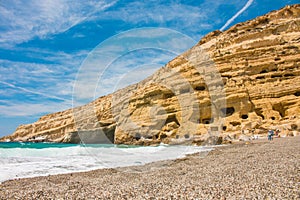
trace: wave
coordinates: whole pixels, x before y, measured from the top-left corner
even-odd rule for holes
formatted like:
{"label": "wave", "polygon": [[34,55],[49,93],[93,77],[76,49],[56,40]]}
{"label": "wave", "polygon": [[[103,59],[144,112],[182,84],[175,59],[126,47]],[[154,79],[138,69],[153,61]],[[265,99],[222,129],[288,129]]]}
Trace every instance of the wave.
{"label": "wave", "polygon": [[172,146],[162,145],[154,147],[150,146],[145,147],[122,145],[115,145],[111,144],[105,145],[91,145],[57,144],[42,144],[35,143],[31,144],[19,145],[13,144],[16,147],[0,147],[0,182],[11,179],[28,177],[43,176],[75,172],[88,171],[96,169],[122,167],[126,166],[141,165],[152,162],[166,160],[181,158],[188,154],[212,150],[208,147],[184,146]]}

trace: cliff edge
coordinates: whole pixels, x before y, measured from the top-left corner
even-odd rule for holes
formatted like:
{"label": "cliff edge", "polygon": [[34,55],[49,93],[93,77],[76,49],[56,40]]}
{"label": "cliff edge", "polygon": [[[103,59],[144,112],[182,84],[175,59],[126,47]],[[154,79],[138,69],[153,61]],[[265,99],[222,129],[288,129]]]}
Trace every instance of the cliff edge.
{"label": "cliff edge", "polygon": [[243,23],[238,24],[223,32],[215,31],[202,38],[197,45],[171,61],[147,79],[106,96],[101,97],[86,105],[76,108],[43,116],[36,123],[19,126],[13,134],[2,138],[1,141],[44,141],[77,143],[81,141],[86,142],[112,142],[118,144],[134,144],[147,145],[159,143],[179,143],[183,141],[190,141],[191,143],[202,144],[215,133],[214,143],[234,139],[238,139],[242,136],[265,134],[268,129],[279,129],[281,135],[296,135],[300,130],[300,4],[287,6],[282,9]]}

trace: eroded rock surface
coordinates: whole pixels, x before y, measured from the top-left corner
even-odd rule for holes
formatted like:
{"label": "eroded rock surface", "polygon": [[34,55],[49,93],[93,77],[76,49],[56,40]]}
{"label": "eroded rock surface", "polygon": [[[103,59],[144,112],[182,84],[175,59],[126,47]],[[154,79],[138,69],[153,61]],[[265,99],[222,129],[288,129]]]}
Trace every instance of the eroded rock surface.
{"label": "eroded rock surface", "polygon": [[78,142],[78,136],[88,142],[89,133],[99,132],[108,136],[107,142],[113,141],[118,144],[134,144],[149,145],[159,143],[187,143],[202,144],[211,141],[218,143],[227,138],[238,139],[241,135],[248,135],[265,134],[267,129],[279,129],[281,135],[297,135],[300,130],[300,4],[289,6],[282,9],[243,23],[238,24],[223,32],[217,31],[211,33],[206,36],[194,47],[171,61],[151,76],[143,81],[125,88],[105,97],[101,97],[84,106],[43,116],[36,123],[19,126],[13,134],[1,140],[26,141],[36,137],[44,137],[47,141],[64,142]]}

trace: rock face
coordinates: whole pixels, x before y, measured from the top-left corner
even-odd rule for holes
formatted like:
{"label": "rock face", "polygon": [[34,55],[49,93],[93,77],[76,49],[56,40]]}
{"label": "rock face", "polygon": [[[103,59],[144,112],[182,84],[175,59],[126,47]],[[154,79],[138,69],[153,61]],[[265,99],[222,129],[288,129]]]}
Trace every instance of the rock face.
{"label": "rock face", "polygon": [[281,135],[297,134],[300,130],[300,5],[293,5],[246,22],[238,24],[223,32],[217,31],[211,33],[204,37],[197,45],[168,63],[150,77],[139,83],[132,85],[107,96],[99,98],[84,106],[43,116],[36,123],[19,126],[13,134],[1,140],[27,141],[35,137],[44,137],[47,141],[80,143],[80,139],[87,143],[100,142],[113,142],[119,144],[135,144],[148,145],[162,142],[175,144],[180,143],[209,144],[222,142],[222,138],[233,138],[238,139],[241,135],[265,134],[267,129],[279,129]]}

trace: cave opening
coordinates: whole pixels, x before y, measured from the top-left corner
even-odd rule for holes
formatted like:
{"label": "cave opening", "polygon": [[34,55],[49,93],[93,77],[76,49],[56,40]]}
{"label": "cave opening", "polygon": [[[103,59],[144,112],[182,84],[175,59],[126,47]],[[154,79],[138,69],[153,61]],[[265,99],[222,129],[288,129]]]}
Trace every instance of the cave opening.
{"label": "cave opening", "polygon": [[256,78],[257,80],[261,79],[265,79],[265,77],[263,76],[257,76]]}
{"label": "cave opening", "polygon": [[142,137],[140,133],[136,133],[134,137],[135,141],[136,139],[137,141],[141,139],[141,137]]}
{"label": "cave opening", "polygon": [[173,93],[166,93],[162,96],[166,99],[171,98],[175,96],[175,94]]}
{"label": "cave opening", "polygon": [[241,125],[241,123],[236,121],[233,121],[229,123],[232,125],[235,126]]}
{"label": "cave opening", "polygon": [[160,137],[160,139],[164,139],[168,137],[167,136],[166,134],[161,134]]}
{"label": "cave opening", "polygon": [[165,125],[171,122],[175,122],[179,127],[180,125],[180,124],[178,120],[177,119],[175,114],[171,114],[170,116],[169,114],[165,122]]}
{"label": "cave opening", "polygon": [[284,107],[281,103],[276,103],[278,104],[274,104],[272,107],[272,109],[278,112],[282,118],[285,117],[285,113],[286,109]]}
{"label": "cave opening", "polygon": [[202,122],[204,124],[210,124],[214,122],[214,118],[205,118],[207,119],[203,119]]}
{"label": "cave opening", "polygon": [[276,75],[271,75],[271,78],[281,78],[283,76],[279,74],[274,74]]}
{"label": "cave opening", "polygon": [[271,118],[271,120],[275,120],[276,119],[273,115]]}
{"label": "cave opening", "polygon": [[269,71],[265,69],[261,71],[260,74],[267,73]]}
{"label": "cave opening", "polygon": [[242,117],[240,118],[244,119],[248,119],[248,115],[246,114],[244,114],[240,116]]}
{"label": "cave opening", "polygon": [[114,144],[115,142],[115,132],[116,126],[112,126],[108,127],[104,127],[100,129],[94,130],[85,130],[72,132],[72,137],[70,143],[75,143],[94,144]]}
{"label": "cave opening", "polygon": [[292,77],[296,75],[293,74],[287,73],[289,74],[284,74],[284,77]]}
{"label": "cave opening", "polygon": [[297,130],[298,126],[296,124],[292,124],[291,127],[292,130]]}
{"label": "cave opening", "polygon": [[199,91],[203,91],[207,89],[206,88],[205,86],[197,86],[196,85],[195,90]]}
{"label": "cave opening", "polygon": [[264,116],[261,108],[257,108],[253,111],[256,111],[254,112],[264,120],[266,118]]}
{"label": "cave opening", "polygon": [[300,97],[300,91],[298,91],[295,93],[293,94],[298,97],[299,95]]}
{"label": "cave opening", "polygon": [[272,72],[275,72],[279,70],[276,68],[271,69]]}
{"label": "cave opening", "polygon": [[116,127],[115,125],[114,127],[108,130],[107,131],[105,134],[109,141],[113,144],[114,144],[115,133]]}
{"label": "cave opening", "polygon": [[280,57],[276,57],[275,56],[274,61],[278,61],[282,59]]}
{"label": "cave opening", "polygon": [[154,136],[148,135],[144,138],[149,139],[153,139],[153,137]]}
{"label": "cave opening", "polygon": [[226,108],[222,108],[221,111],[223,114],[224,115],[227,117],[232,115],[235,111],[234,107],[228,107]]}

